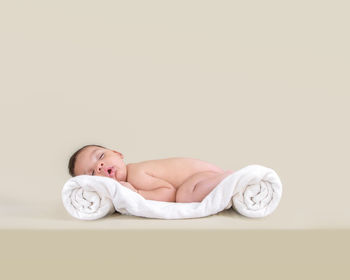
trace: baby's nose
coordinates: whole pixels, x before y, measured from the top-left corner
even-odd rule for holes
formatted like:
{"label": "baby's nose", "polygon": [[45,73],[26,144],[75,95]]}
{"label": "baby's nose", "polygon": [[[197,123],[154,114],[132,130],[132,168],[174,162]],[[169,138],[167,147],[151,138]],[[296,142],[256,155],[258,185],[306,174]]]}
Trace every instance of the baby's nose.
{"label": "baby's nose", "polygon": [[97,168],[99,173],[103,173],[104,169],[104,164],[105,163],[101,162],[99,163]]}

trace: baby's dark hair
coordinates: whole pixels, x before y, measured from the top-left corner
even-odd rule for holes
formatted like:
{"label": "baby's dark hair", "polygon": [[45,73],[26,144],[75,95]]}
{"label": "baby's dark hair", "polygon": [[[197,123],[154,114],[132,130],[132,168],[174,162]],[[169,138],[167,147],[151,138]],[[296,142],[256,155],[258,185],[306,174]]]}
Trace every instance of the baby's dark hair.
{"label": "baby's dark hair", "polygon": [[106,148],[102,146],[94,144],[90,144],[82,147],[75,152],[74,153],[70,158],[69,160],[68,167],[69,174],[73,177],[77,175],[74,172],[76,161],[77,156],[86,148],[89,147],[94,146],[107,149]]}

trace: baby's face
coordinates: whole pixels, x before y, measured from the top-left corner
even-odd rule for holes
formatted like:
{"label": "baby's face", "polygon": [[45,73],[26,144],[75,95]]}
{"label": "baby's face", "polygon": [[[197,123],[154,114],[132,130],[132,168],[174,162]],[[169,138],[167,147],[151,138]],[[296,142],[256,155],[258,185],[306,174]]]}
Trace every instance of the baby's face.
{"label": "baby's face", "polygon": [[126,167],[123,161],[123,155],[116,151],[115,151],[94,146],[89,146],[79,153],[76,160],[75,167],[75,175],[86,175],[103,176],[112,178],[118,181],[126,181],[127,173]]}

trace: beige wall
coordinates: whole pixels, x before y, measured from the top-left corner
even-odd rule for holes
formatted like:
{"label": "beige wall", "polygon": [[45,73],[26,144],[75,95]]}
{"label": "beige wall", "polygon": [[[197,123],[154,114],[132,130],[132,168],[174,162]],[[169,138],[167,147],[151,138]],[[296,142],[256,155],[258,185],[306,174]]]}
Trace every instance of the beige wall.
{"label": "beige wall", "polygon": [[[123,153],[127,162],[175,156],[194,157],[217,164],[223,168],[238,169],[254,162],[276,169],[286,187],[282,207],[293,210],[297,200],[300,205],[319,207],[320,215],[334,215],[335,220],[348,204],[349,123],[349,30],[348,3],[344,1],[220,1],[138,1],[134,2],[110,1],[28,1],[16,2],[8,1],[0,3],[0,77],[1,106],[0,119],[2,132],[0,169],[2,174],[1,199],[23,201],[33,198],[58,202],[62,185],[68,179],[67,162],[71,153],[81,146],[90,143],[97,143],[117,149]],[[334,214],[328,214],[327,204],[336,200]],[[345,195],[328,196],[336,193]]]}
{"label": "beige wall", "polygon": [[[349,187],[348,181],[349,155],[349,66],[350,60],[348,3],[344,1],[220,1],[95,1],[25,1],[17,2],[7,1],[0,4],[0,38],[1,146],[0,168],[2,176],[0,195],[2,202],[42,200],[60,203],[60,193],[63,183],[68,179],[67,164],[69,156],[82,145],[96,143],[115,148],[123,153],[127,162],[177,156],[195,157],[229,169],[238,169],[254,163],[271,167],[280,174],[285,190],[281,206],[286,211],[295,211],[295,204],[306,207],[309,203],[316,218],[338,219],[348,205]],[[299,212],[297,218],[302,218],[305,213]],[[334,204],[329,214],[329,202]]]}

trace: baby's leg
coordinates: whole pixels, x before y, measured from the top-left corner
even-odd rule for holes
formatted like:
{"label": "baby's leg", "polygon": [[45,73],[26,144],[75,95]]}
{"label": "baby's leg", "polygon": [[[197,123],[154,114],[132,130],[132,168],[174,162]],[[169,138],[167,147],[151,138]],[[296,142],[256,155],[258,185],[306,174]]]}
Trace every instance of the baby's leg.
{"label": "baby's leg", "polygon": [[221,173],[217,172],[212,172],[210,171],[197,173],[192,176],[185,181],[177,190],[176,197],[176,202],[181,202],[185,203],[194,202],[200,202],[220,183],[224,178],[233,173],[233,171],[229,170]]}

